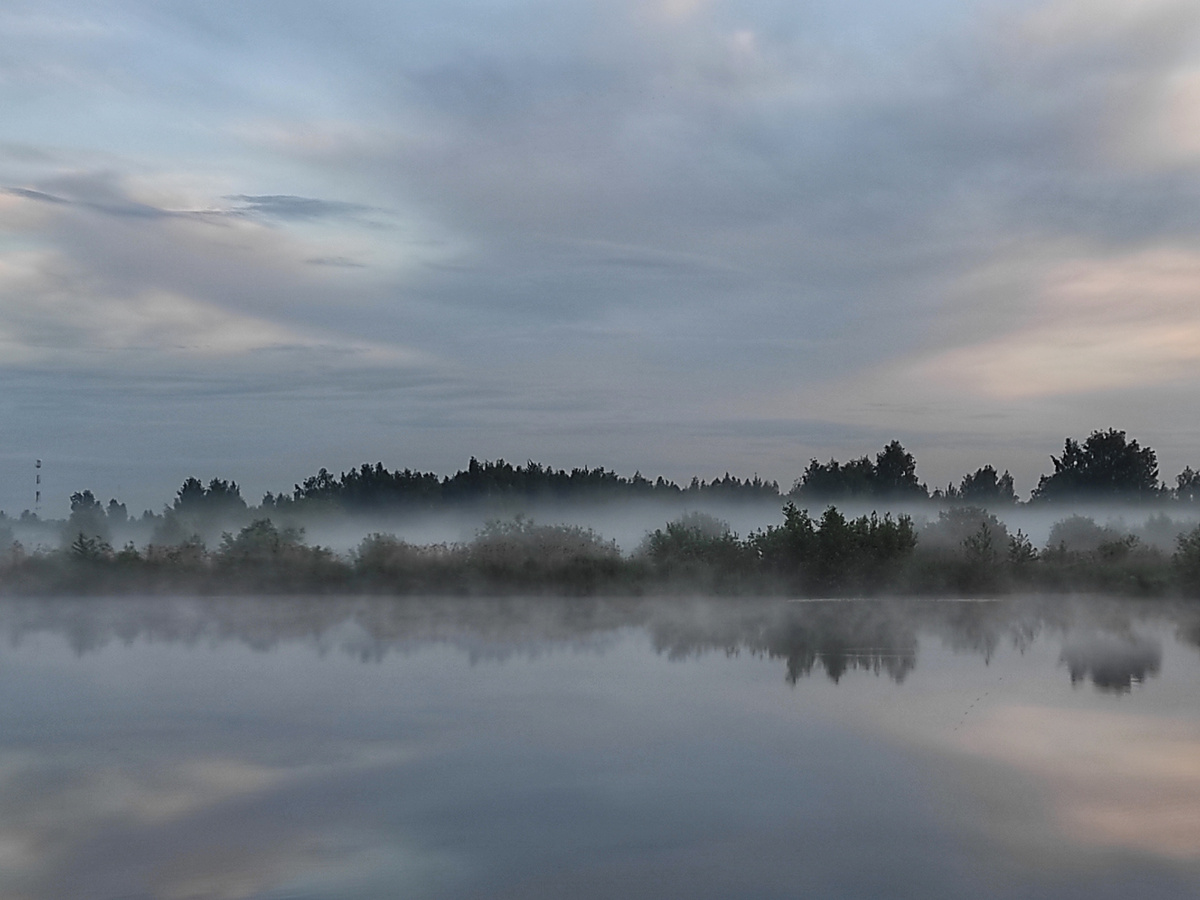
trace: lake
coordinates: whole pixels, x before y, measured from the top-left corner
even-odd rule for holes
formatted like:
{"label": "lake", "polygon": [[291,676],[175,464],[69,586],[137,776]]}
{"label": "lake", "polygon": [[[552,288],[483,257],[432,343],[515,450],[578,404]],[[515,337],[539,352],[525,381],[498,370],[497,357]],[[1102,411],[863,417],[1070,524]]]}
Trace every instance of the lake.
{"label": "lake", "polygon": [[0,601],[0,900],[325,900],[329,898],[1158,898],[1200,896],[1200,606],[1090,598],[1029,598],[994,601],[733,601],[699,600],[283,598],[12,600]]}

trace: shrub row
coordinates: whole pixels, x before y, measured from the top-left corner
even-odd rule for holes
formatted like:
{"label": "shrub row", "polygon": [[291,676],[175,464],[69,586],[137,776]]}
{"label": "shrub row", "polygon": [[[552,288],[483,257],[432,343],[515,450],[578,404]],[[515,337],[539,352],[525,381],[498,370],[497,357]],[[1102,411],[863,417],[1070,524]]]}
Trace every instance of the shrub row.
{"label": "shrub row", "polygon": [[895,594],[979,596],[1015,591],[1098,592],[1132,595],[1200,595],[1200,526],[1179,535],[1172,554],[1134,536],[1075,516],[1055,525],[1048,546],[1038,551],[1023,533],[1010,534],[1004,524],[983,508],[955,507],[919,529],[908,516],[873,515],[848,518],[831,506],[817,518],[789,503],[784,507],[782,523],[740,538],[723,521],[695,512],[650,533],[634,553],[626,557],[613,542],[584,527],[538,524],[524,517],[488,523],[469,543],[415,545],[388,534],[371,534],[348,556],[305,544],[302,530],[278,527],[269,519],[257,519],[210,550],[198,539],[115,550],[101,539],[81,533],[63,549],[28,554],[15,542],[0,559],[0,589],[8,593],[198,593],[593,594],[693,593],[704,594],[785,594],[811,597]]}

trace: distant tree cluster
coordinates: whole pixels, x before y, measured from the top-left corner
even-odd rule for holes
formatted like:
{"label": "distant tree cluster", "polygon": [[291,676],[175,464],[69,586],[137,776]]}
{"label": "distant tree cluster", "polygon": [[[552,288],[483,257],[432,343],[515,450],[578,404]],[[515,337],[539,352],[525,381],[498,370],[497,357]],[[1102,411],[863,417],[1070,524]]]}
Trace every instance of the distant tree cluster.
{"label": "distant tree cluster", "polygon": [[765,569],[780,578],[792,589],[810,595],[840,595],[844,593],[875,593],[895,583],[900,569],[917,546],[917,535],[911,518],[872,515],[848,519],[831,505],[816,522],[806,512],[790,503],[784,508],[784,523],[751,536],[750,543]]}
{"label": "distant tree cluster", "polygon": [[161,544],[178,543],[194,536],[208,534],[220,528],[243,523],[250,518],[250,511],[236,482],[214,478],[206,485],[194,477],[185,480],[169,508],[165,510],[154,531],[153,540]]}
{"label": "distant tree cluster", "polygon": [[1013,478],[1007,470],[1000,475],[992,465],[986,465],[963,477],[958,486],[948,485],[942,495],[945,499],[970,505],[993,506],[1013,504],[1017,502]]}
{"label": "distant tree cluster", "polygon": [[1094,499],[1128,499],[1143,500],[1159,498],[1167,491],[1160,483],[1156,454],[1151,448],[1141,448],[1136,440],[1127,440],[1125,431],[1110,430],[1093,432],[1083,444],[1068,438],[1061,456],[1053,457],[1054,474],[1042,476],[1031,497],[1035,501]]}
{"label": "distant tree cluster", "polygon": [[[1083,442],[1067,437],[1062,455],[1050,457],[1055,471],[1041,477],[1030,498],[1030,504],[1105,501],[1138,502],[1172,500],[1190,504],[1200,502],[1200,473],[1187,466],[1177,477],[1174,489],[1160,482],[1156,452],[1128,438],[1123,430],[1096,430]],[[835,458],[825,464],[813,459],[788,496],[800,500],[833,501],[864,500],[896,502],[929,498],[937,501],[986,506],[1004,506],[1019,502],[1011,474],[988,464],[963,477],[960,482],[931,492],[917,479],[915,457],[894,440],[872,459],[866,456],[840,464]]]}
{"label": "distant tree cluster", "polygon": [[929,498],[928,488],[916,478],[916,458],[902,447],[899,441],[892,441],[871,460],[867,455],[841,465],[835,458],[824,464],[813,459],[789,495],[798,500],[833,501],[866,498],[888,501],[900,501]]}
{"label": "distant tree cluster", "polygon": [[284,509],[299,506],[328,506],[355,512],[395,509],[432,509],[445,505],[501,500],[544,501],[568,501],[693,496],[734,500],[771,499],[780,497],[779,484],[756,477],[743,480],[729,475],[708,482],[695,477],[686,488],[660,477],[650,481],[638,472],[627,478],[604,468],[554,469],[529,460],[525,465],[514,465],[504,460],[480,461],[472,456],[466,469],[440,479],[434,473],[406,470],[389,471],[381,462],[359,466],[335,477],[326,469],[296,485],[291,495],[267,494],[263,501],[263,508]]}
{"label": "distant tree cluster", "polygon": [[[260,507],[264,510],[322,506],[356,512],[399,508],[431,509],[450,504],[500,500],[563,501],[657,497],[757,501],[783,498],[778,483],[755,476],[743,479],[728,474],[710,481],[695,478],[685,487],[659,476],[651,481],[638,472],[629,478],[603,468],[554,469],[529,460],[525,465],[471,459],[466,469],[440,479],[435,473],[387,469],[380,461],[334,475],[324,469],[295,486],[291,494],[266,494]],[[844,462],[812,459],[785,497],[799,502],[857,502],[902,503],[924,500],[989,506],[1019,503],[1012,475],[988,463],[943,489],[931,491],[917,476],[917,458],[895,439],[872,457],[866,455]],[[1200,473],[1189,467],[1177,476],[1174,489],[1160,483],[1155,451],[1127,438],[1123,430],[1094,431],[1083,443],[1067,437],[1062,455],[1050,457],[1055,471],[1041,478],[1029,502],[1174,499],[1190,503],[1200,501]]]}

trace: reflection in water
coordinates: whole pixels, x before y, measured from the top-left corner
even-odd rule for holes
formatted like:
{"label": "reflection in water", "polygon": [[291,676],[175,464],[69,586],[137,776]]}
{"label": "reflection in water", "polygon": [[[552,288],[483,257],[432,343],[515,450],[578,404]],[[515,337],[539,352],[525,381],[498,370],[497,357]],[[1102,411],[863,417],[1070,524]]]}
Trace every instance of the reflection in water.
{"label": "reflection in water", "polygon": [[1002,706],[962,734],[962,746],[971,753],[1011,765],[1034,776],[1051,800],[1053,814],[1064,831],[1079,842],[1193,860],[1200,859],[1200,722],[1103,711],[1050,709],[1023,705]]}
{"label": "reflection in water", "polygon": [[[995,602],[521,599],[229,598],[5,601],[0,610],[0,900],[109,898],[254,900],[413,897],[983,897],[1193,897],[1200,883],[1200,609],[1060,596]],[[1099,690],[1071,690],[1084,679]]]}
{"label": "reflection in water", "polygon": [[1072,685],[1089,678],[1099,690],[1115,693],[1128,693],[1134,685],[1143,683],[1148,676],[1157,675],[1161,666],[1162,649],[1159,643],[1134,634],[1119,635],[1095,634],[1069,638],[1062,649],[1061,660],[1068,668]]}
{"label": "reflection in water", "polygon": [[1035,598],[995,601],[872,600],[792,602],[566,598],[431,599],[395,598],[271,598],[153,598],[28,600],[0,603],[0,627],[14,646],[37,633],[64,634],[77,654],[96,651],[115,641],[147,640],[188,645],[230,641],[263,651],[297,641],[349,653],[367,661],[381,661],[388,653],[441,642],[465,649],[473,660],[535,654],[550,646],[601,640],[629,627],[649,632],[656,650],[675,660],[710,651],[751,653],[785,661],[787,682],[794,684],[820,668],[835,684],[848,670],[884,674],[899,684],[917,666],[919,632],[958,652],[980,655],[986,663],[1001,645],[1023,651],[1044,631],[1063,639],[1062,660],[1073,684],[1086,679],[1103,691],[1123,692],[1159,673],[1162,646],[1136,633],[1137,621],[1164,615],[1176,623],[1180,639],[1200,646],[1200,608],[1159,603],[1125,604],[1108,598]]}
{"label": "reflection in water", "polygon": [[819,666],[835,684],[848,670],[886,674],[899,684],[917,663],[916,605],[906,609],[893,603],[874,601],[856,602],[830,601],[780,604],[753,609],[740,608],[720,609],[700,618],[688,615],[686,610],[659,609],[646,621],[656,649],[675,659],[706,650],[745,651],[785,661],[787,683],[795,684]]}

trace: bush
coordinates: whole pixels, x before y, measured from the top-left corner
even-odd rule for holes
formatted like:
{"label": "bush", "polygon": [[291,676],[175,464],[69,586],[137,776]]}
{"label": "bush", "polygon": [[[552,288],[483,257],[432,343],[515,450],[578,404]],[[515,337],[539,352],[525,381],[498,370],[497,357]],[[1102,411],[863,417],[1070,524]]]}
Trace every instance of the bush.
{"label": "bush", "polygon": [[834,507],[828,507],[817,524],[808,513],[789,503],[784,512],[784,525],[755,534],[751,540],[767,568],[781,575],[791,587],[812,595],[875,592],[896,586],[905,562],[918,543],[911,518],[871,515],[848,520]]}
{"label": "bush", "polygon": [[692,512],[647,535],[636,555],[648,561],[658,577],[673,582],[676,588],[722,592],[739,589],[758,563],[758,553],[754,547],[738,538],[724,521],[702,512]]}
{"label": "bush", "polygon": [[307,590],[344,586],[350,567],[326,548],[307,546],[303,541],[303,530],[291,528],[278,529],[270,519],[258,519],[241,529],[236,536],[224,532],[220,548],[213,554],[214,569],[227,583],[229,579],[260,590],[276,591],[300,589]]}
{"label": "bush", "polygon": [[1200,525],[1177,537],[1176,550],[1172,558],[1173,567],[1181,589],[1188,596],[1200,596]]}
{"label": "bush", "polygon": [[1047,550],[1058,551],[1090,552],[1098,550],[1102,545],[1125,541],[1129,536],[1111,527],[1098,525],[1093,519],[1078,515],[1073,515],[1052,525],[1047,544]]}
{"label": "bush", "polygon": [[397,593],[446,590],[462,583],[461,573],[466,563],[466,551],[443,544],[421,546],[413,545],[390,534],[375,533],[364,538],[353,555],[353,564],[356,574],[369,585],[386,588]]}
{"label": "bush", "polygon": [[1005,525],[986,509],[975,506],[963,506],[941,511],[937,520],[926,525],[921,533],[916,563],[909,582],[916,589],[969,594],[990,593],[1001,589],[1007,584],[1009,559],[1014,545]]}
{"label": "bush", "polygon": [[519,514],[511,521],[490,520],[478,533],[467,549],[467,560],[472,573],[488,589],[516,588],[586,593],[594,591],[602,584],[613,581],[619,574],[622,562],[619,549],[614,542],[603,538],[591,529],[570,525],[539,525]]}
{"label": "bush", "polygon": [[1090,591],[1139,595],[1156,595],[1164,593],[1170,586],[1172,572],[1163,553],[1155,547],[1144,545],[1137,537],[1110,526],[1098,526],[1091,518],[1075,515],[1052,526],[1047,548],[1039,555],[1038,587],[1057,590]]}

